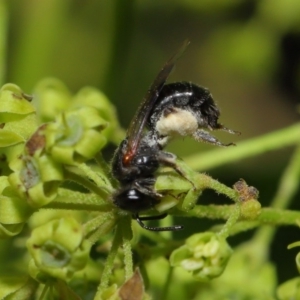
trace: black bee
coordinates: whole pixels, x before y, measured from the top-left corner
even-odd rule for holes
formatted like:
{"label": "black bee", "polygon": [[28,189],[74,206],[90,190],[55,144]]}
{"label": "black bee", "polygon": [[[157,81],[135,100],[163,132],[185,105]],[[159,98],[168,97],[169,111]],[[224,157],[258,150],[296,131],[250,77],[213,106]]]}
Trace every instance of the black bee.
{"label": "black bee", "polygon": [[182,82],[167,84],[165,83],[177,60],[185,50],[190,42],[186,41],[177,53],[167,61],[147,92],[128,129],[126,138],[122,141],[115,154],[112,161],[112,174],[120,182],[120,188],[113,196],[114,204],[124,210],[131,212],[133,217],[143,228],[154,231],[180,230],[184,227],[178,225],[167,227],[148,227],[141,221],[164,218],[167,214],[150,217],[140,217],[139,213],[150,209],[159,203],[162,196],[154,190],[155,178],[154,174],[161,165],[170,166],[180,173],[176,166],[176,158],[174,154],[162,151],[171,138],[179,135],[183,136],[190,135],[198,141],[202,141],[221,146],[227,146],[208,133],[205,129],[213,130],[220,129],[232,133],[236,133],[218,123],[220,113],[210,93],[207,89],[188,82]]}

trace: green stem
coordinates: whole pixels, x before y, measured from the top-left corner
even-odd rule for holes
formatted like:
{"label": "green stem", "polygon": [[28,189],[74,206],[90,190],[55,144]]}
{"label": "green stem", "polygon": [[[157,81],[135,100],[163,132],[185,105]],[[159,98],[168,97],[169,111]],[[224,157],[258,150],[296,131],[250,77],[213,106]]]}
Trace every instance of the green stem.
{"label": "green stem", "polygon": [[295,151],[292,157],[281,178],[280,184],[275,196],[271,204],[272,207],[277,208],[283,209],[289,207],[291,202],[299,187],[300,181],[300,145],[295,150]]}
{"label": "green stem", "polygon": [[[189,183],[190,187],[186,186],[179,181],[175,186],[173,181],[176,177],[176,176],[172,179],[172,176],[164,176],[168,173],[162,173],[161,182],[162,184],[166,179],[165,183],[167,184],[175,190],[181,191],[187,191],[187,192],[181,204],[181,211],[190,211],[195,205],[197,201],[203,190],[207,189],[211,189],[217,192],[217,193],[225,195],[236,203],[240,202],[240,197],[238,191],[232,188],[230,188],[209,176],[205,174],[199,173],[190,168],[183,160],[177,159],[175,167],[176,171],[180,174],[182,178],[186,179]],[[167,187],[163,188],[158,184],[158,189],[164,190]]]}
{"label": "green stem", "polygon": [[[102,169],[104,174],[111,174],[110,166],[105,160],[101,152],[98,152],[95,156],[94,158],[97,163],[101,169]],[[116,182],[115,180],[112,176],[111,180],[107,180],[109,179],[106,177],[102,179],[105,180],[105,184],[108,183],[112,189],[112,182],[116,184]],[[113,182],[114,180],[115,182]]]}
{"label": "green stem", "polygon": [[196,173],[198,177],[197,180],[199,185],[202,185],[202,189],[211,189],[215,191],[219,194],[222,194],[226,196],[232,200],[237,203],[240,201],[238,192],[234,189],[230,188],[209,176],[205,174],[197,173]]}
{"label": "green stem", "polygon": [[[260,226],[261,224],[257,221],[241,221],[236,223],[231,227],[230,232],[230,236],[234,236],[240,233],[252,230]],[[223,225],[218,225],[213,227],[213,231],[216,232],[217,232],[222,229]]]}
{"label": "green stem", "polygon": [[230,188],[209,176],[203,173],[196,172],[196,171],[188,166],[185,161],[181,160],[182,159],[177,159],[176,162],[176,170],[193,185],[195,190],[199,190],[201,191],[205,189],[210,189],[214,190],[218,193],[222,194],[226,196],[235,202],[239,202],[239,197],[238,193],[234,189]]}
{"label": "green stem", "polygon": [[226,239],[230,234],[233,227],[237,222],[240,216],[241,203],[236,203],[233,208],[232,214],[231,214],[226,223],[218,234],[220,237]]}
{"label": "green stem", "polygon": [[49,285],[46,284],[43,288],[41,295],[40,294],[39,300],[43,300],[44,299],[49,288]]}
{"label": "green stem", "polygon": [[256,219],[261,223],[259,224],[282,225],[291,225],[298,226],[297,223],[300,219],[300,212],[298,211],[287,210],[279,209],[268,208],[264,208],[261,213],[259,217]]}
{"label": "green stem", "polygon": [[106,212],[112,212],[113,208],[112,204],[108,203],[102,199],[98,196],[92,193],[83,193],[62,188],[60,188],[58,192],[58,196],[54,200],[43,208],[50,209],[59,209],[82,210],[93,211]]}
{"label": "green stem", "polygon": [[132,237],[131,220],[131,216],[123,217],[120,221],[120,227],[122,228],[123,242],[124,261],[125,277],[125,282],[133,276],[133,265],[132,254],[131,241]]}
{"label": "green stem", "polygon": [[98,211],[99,212],[106,212],[112,210],[112,208],[110,205],[106,205],[100,204],[99,205],[93,204],[88,204],[69,202],[67,203],[63,201],[65,200],[55,199],[57,200],[53,201],[49,204],[43,207],[45,209],[61,209],[66,210],[64,209],[70,210],[89,211],[94,212]]}
{"label": "green stem", "polygon": [[122,228],[118,225],[116,229],[115,235],[113,241],[112,246],[108,255],[106,261],[103,272],[101,277],[101,281],[94,299],[97,300],[102,300],[102,293],[107,287],[108,289],[110,277],[112,273],[114,262],[116,256],[119,248],[122,244]]}
{"label": "green stem", "polygon": [[195,217],[199,218],[218,219],[227,220],[233,212],[234,208],[234,205],[196,205],[191,211],[187,212],[180,211],[178,210],[174,210],[173,213],[176,216]]}
{"label": "green stem", "polygon": [[[292,157],[281,178],[279,186],[275,196],[271,204],[272,207],[279,209],[283,209],[289,206],[291,202],[299,187],[300,171],[300,146],[298,146],[295,151]],[[259,229],[254,237],[257,242],[265,245],[266,249],[273,239],[276,229],[271,227],[265,227]],[[297,220],[296,217],[300,218],[300,213],[296,212],[289,212],[290,216],[290,224],[295,225]],[[282,213],[275,215],[269,215],[270,219],[278,218],[279,222],[282,218],[286,219],[285,216],[286,210],[284,211],[279,211]]]}
{"label": "green stem", "polygon": [[101,197],[104,200],[106,200],[108,195],[109,191],[106,190],[104,186],[102,187],[100,187],[96,185],[91,181],[87,179],[80,175],[70,171],[69,171],[66,167],[64,171],[65,179],[68,180],[73,181],[84,187],[90,191]]}
{"label": "green stem", "polygon": [[173,267],[169,267],[167,277],[163,286],[163,289],[160,299],[163,300],[167,299],[168,294],[170,286],[172,282],[172,277],[174,269]]}
{"label": "green stem", "polygon": [[[253,222],[254,224],[263,225],[277,225],[275,226],[284,225],[293,225],[297,226],[297,221],[300,220],[300,211],[295,211],[279,209],[269,208],[263,208],[259,216],[253,221],[249,220],[241,220],[240,223],[244,222],[248,224]],[[215,219],[228,220],[235,211],[237,209],[235,205],[219,205],[221,206],[213,205],[196,205],[194,209],[188,212],[185,212],[177,210],[173,210],[173,215],[179,216],[192,217],[202,218]]]}
{"label": "green stem", "polygon": [[193,167],[193,169],[199,170],[203,170],[207,171],[209,169],[236,161],[242,159],[262,154],[268,151],[272,150],[281,149],[281,148],[299,143],[300,131],[300,123],[297,123],[291,126],[265,135],[241,142],[235,147],[222,148],[211,150],[207,152],[189,156],[183,159],[187,164]]}
{"label": "green stem", "polygon": [[108,213],[103,213],[98,216],[97,217],[90,220],[84,224],[84,233],[85,237],[92,245],[98,241],[101,237],[105,235],[112,230],[115,225],[116,219],[116,218],[113,212],[106,212]]}
{"label": "green stem", "polygon": [[89,178],[95,182],[98,187],[106,190],[111,193],[113,190],[111,183],[106,176],[102,173],[101,174],[93,171],[86,163],[83,163],[76,166]]}

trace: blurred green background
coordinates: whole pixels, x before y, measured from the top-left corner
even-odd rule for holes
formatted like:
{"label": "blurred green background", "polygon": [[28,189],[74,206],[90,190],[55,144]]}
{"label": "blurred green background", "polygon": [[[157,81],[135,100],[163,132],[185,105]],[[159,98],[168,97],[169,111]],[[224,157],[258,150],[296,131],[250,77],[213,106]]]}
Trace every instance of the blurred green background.
{"label": "blurred green background", "polygon": [[[241,137],[222,135],[224,141],[237,141],[274,130],[292,123],[298,119],[295,107],[299,97],[300,25],[300,3],[296,0],[253,1],[215,0],[156,1],[150,0],[137,1],[120,0],[104,1],[88,0],[84,1],[56,0],[47,1],[27,0],[1,0],[1,35],[3,51],[1,58],[1,81],[17,83],[25,92],[30,93],[37,82],[47,76],[55,76],[62,80],[74,92],[87,84],[102,89],[116,106],[123,126],[127,126],[144,94],[163,64],[177,49],[186,38],[192,42],[187,51],[177,64],[177,68],[170,77],[169,81],[185,80],[194,82],[209,88],[213,94],[222,111],[221,121],[229,127],[243,132]],[[185,155],[204,147],[186,140],[185,144],[178,142],[176,148],[180,155]]]}
{"label": "blurred green background", "polygon": [[[36,83],[44,77],[53,76],[62,80],[74,93],[87,84],[103,90],[116,106],[123,126],[127,127],[146,91],[163,64],[187,38],[191,41],[189,48],[177,64],[175,72],[170,76],[169,81],[192,81],[209,88],[222,111],[221,122],[228,127],[242,132],[242,136],[229,136],[225,133],[215,134],[224,142],[234,142],[238,145],[239,141],[282,128],[300,120],[296,108],[299,103],[300,84],[300,0],[294,0],[212,0],[112,0],[108,1],[90,0],[50,0],[46,1],[32,0],[0,0],[0,81],[17,83],[26,93],[31,93]],[[292,149],[284,149],[257,157],[251,158],[214,170],[209,170],[210,174],[229,185],[242,178],[259,189],[261,201],[267,206],[275,192],[280,175],[289,159]],[[288,228],[279,232],[271,256],[279,262],[282,255],[291,260],[280,267],[279,278],[283,280],[297,273],[293,262],[296,251],[286,250],[286,245],[300,238],[296,228]],[[202,151],[208,151],[212,148],[188,139],[174,142],[169,149],[180,156]]]}

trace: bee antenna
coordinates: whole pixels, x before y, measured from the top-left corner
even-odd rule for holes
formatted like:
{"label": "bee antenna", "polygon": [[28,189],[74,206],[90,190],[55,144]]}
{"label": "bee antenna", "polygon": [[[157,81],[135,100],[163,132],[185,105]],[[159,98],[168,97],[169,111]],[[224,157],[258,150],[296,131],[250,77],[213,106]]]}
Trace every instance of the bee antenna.
{"label": "bee antenna", "polygon": [[133,219],[135,219],[142,228],[151,231],[157,231],[155,232],[162,231],[176,231],[184,229],[182,225],[177,225],[166,227],[156,227],[148,226],[143,223],[143,220],[155,220],[162,219],[168,215],[166,214],[161,214],[163,215],[145,217],[141,217],[137,214],[133,214]]}

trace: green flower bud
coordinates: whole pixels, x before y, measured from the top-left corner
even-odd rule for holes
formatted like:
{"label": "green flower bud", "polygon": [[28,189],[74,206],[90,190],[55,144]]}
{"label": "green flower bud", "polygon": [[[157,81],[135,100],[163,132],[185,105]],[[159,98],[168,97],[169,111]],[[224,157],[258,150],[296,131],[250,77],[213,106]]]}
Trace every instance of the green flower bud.
{"label": "green flower bud", "polygon": [[35,112],[35,108],[33,106],[30,102],[28,97],[22,91],[17,85],[13,84],[4,84],[0,90],[0,123],[3,123],[15,121],[23,119],[27,115]]}
{"label": "green flower bud", "polygon": [[30,215],[32,214],[33,210],[25,201],[18,196],[14,190],[9,184],[7,177],[3,176],[0,179],[0,238],[10,237],[16,235],[22,230],[24,222],[26,222]]}
{"label": "green flower bud", "polygon": [[83,87],[77,94],[74,98],[73,107],[84,107],[88,106],[96,108],[99,114],[104,120],[108,122],[108,126],[102,132],[105,137],[110,141],[114,143],[119,144],[124,137],[124,133],[119,124],[115,108],[108,99],[102,92],[95,88],[91,87]]}
{"label": "green flower bud", "polygon": [[241,217],[244,219],[253,220],[257,218],[260,215],[261,211],[261,204],[255,199],[251,199],[241,203]]}
{"label": "green flower bud", "polygon": [[9,167],[9,163],[13,160],[20,156],[24,149],[24,144],[36,129],[37,125],[36,114],[30,114],[21,120],[12,122],[6,123],[2,129],[0,129],[0,164],[1,174],[6,175],[12,172]]}
{"label": "green flower bud", "polygon": [[58,164],[45,154],[40,156],[36,155],[35,157],[27,156],[22,156],[11,164],[14,171],[9,177],[10,184],[15,187],[21,197],[26,198],[29,204],[33,207],[37,208],[45,205],[52,201],[57,196],[57,189],[60,183],[63,179],[63,174],[60,165]]}
{"label": "green flower bud", "polygon": [[84,240],[83,229],[81,225],[72,217],[57,219],[49,222],[34,229],[30,237],[27,242],[27,248],[32,257],[29,267],[29,272],[32,277],[39,281],[43,282],[52,277],[64,280],[69,280],[75,272],[82,269],[86,265],[89,256],[90,244]]}
{"label": "green flower bud", "polygon": [[41,226],[53,220],[55,220],[69,216],[76,218],[77,222],[82,222],[86,221],[87,216],[87,212],[83,211],[76,210],[72,211],[65,209],[41,209],[37,211],[36,211],[30,218],[27,223],[28,226],[31,231],[36,228]]}
{"label": "green flower bud", "polygon": [[100,117],[96,109],[91,107],[83,107],[78,109],[64,113],[57,118],[56,122],[51,124],[47,127],[46,136],[47,149],[55,160],[70,165],[82,162],[86,160],[94,157],[96,153],[100,151],[106,145],[106,139],[101,132],[107,125],[107,122]]}
{"label": "green flower bud", "polygon": [[[12,133],[13,133],[18,136],[18,139],[13,143],[14,144],[27,141],[37,128],[38,126],[38,121],[35,113],[34,113],[26,115],[22,120],[13,121],[13,122],[6,123],[0,133],[0,134],[4,136],[5,132],[11,132],[10,136],[12,137]],[[12,142],[6,143],[5,146],[9,146],[13,144],[12,143]]]}
{"label": "green flower bud", "polygon": [[0,146],[0,174],[4,176],[11,174],[11,170],[9,166],[9,162],[10,162],[20,155],[24,149],[24,143],[21,143],[7,147],[1,148]]}
{"label": "green flower bud", "polygon": [[279,300],[283,300],[300,299],[300,279],[299,277],[295,277],[297,278],[294,278],[285,282],[279,286],[276,293]]}
{"label": "green flower bud", "polygon": [[0,238],[7,238],[12,237],[17,235],[23,230],[24,224],[25,223],[15,224],[1,224],[0,222]]}
{"label": "green flower bud", "polygon": [[23,138],[18,134],[10,130],[2,129],[0,131],[1,142],[0,140],[0,147],[6,147],[10,146],[24,142],[25,142]]}
{"label": "green flower bud", "polygon": [[[177,205],[182,202],[181,198],[185,199],[188,194],[189,196],[189,191],[193,190],[191,183],[176,173],[168,171],[169,170],[165,170],[160,172],[155,184],[155,190],[160,193],[165,193],[172,190],[172,195],[168,194],[164,197],[161,200],[155,207],[156,211],[163,212]],[[200,193],[197,191],[198,195]]]}
{"label": "green flower bud", "polygon": [[170,209],[178,204],[178,199],[171,195],[164,196],[161,200],[155,207],[156,210],[161,213],[166,211]]}
{"label": "green flower bud", "polygon": [[24,144],[36,129],[37,125],[37,120],[34,106],[28,101],[30,101],[27,95],[23,93],[19,87],[13,84],[5,84],[0,91],[0,131],[0,147],[1,157],[0,168],[5,172],[1,174],[8,174],[8,166],[6,162],[9,162],[21,153]]}
{"label": "green flower bud", "polygon": [[59,114],[67,109],[72,101],[71,94],[67,88],[62,82],[57,79],[53,78],[46,78],[38,83],[34,90],[34,103],[37,109],[38,114],[42,122],[46,122],[53,121],[56,117]]}
{"label": "green flower bud", "polygon": [[173,251],[170,258],[170,262],[172,266],[180,266],[187,271],[192,273],[196,280],[207,281],[221,275],[224,270],[231,255],[232,251],[231,249],[225,240],[220,238],[219,236],[212,232],[204,232],[206,233],[195,234],[188,238],[183,246]]}
{"label": "green flower bud", "polygon": [[45,141],[42,133],[44,127],[41,127],[26,144],[25,150],[25,154],[21,155],[10,163],[10,167],[14,172],[9,175],[9,182],[16,190],[21,197],[27,200],[31,206],[37,208],[45,205],[52,201],[57,196],[57,189],[60,183],[63,179],[63,173],[61,165],[55,161],[47,154],[43,150]]}
{"label": "green flower bud", "polygon": [[155,183],[155,190],[159,192],[169,191],[175,191],[179,193],[187,192],[188,191],[192,188],[193,188],[192,184],[187,180],[173,171],[170,172],[167,168],[160,172]]}

